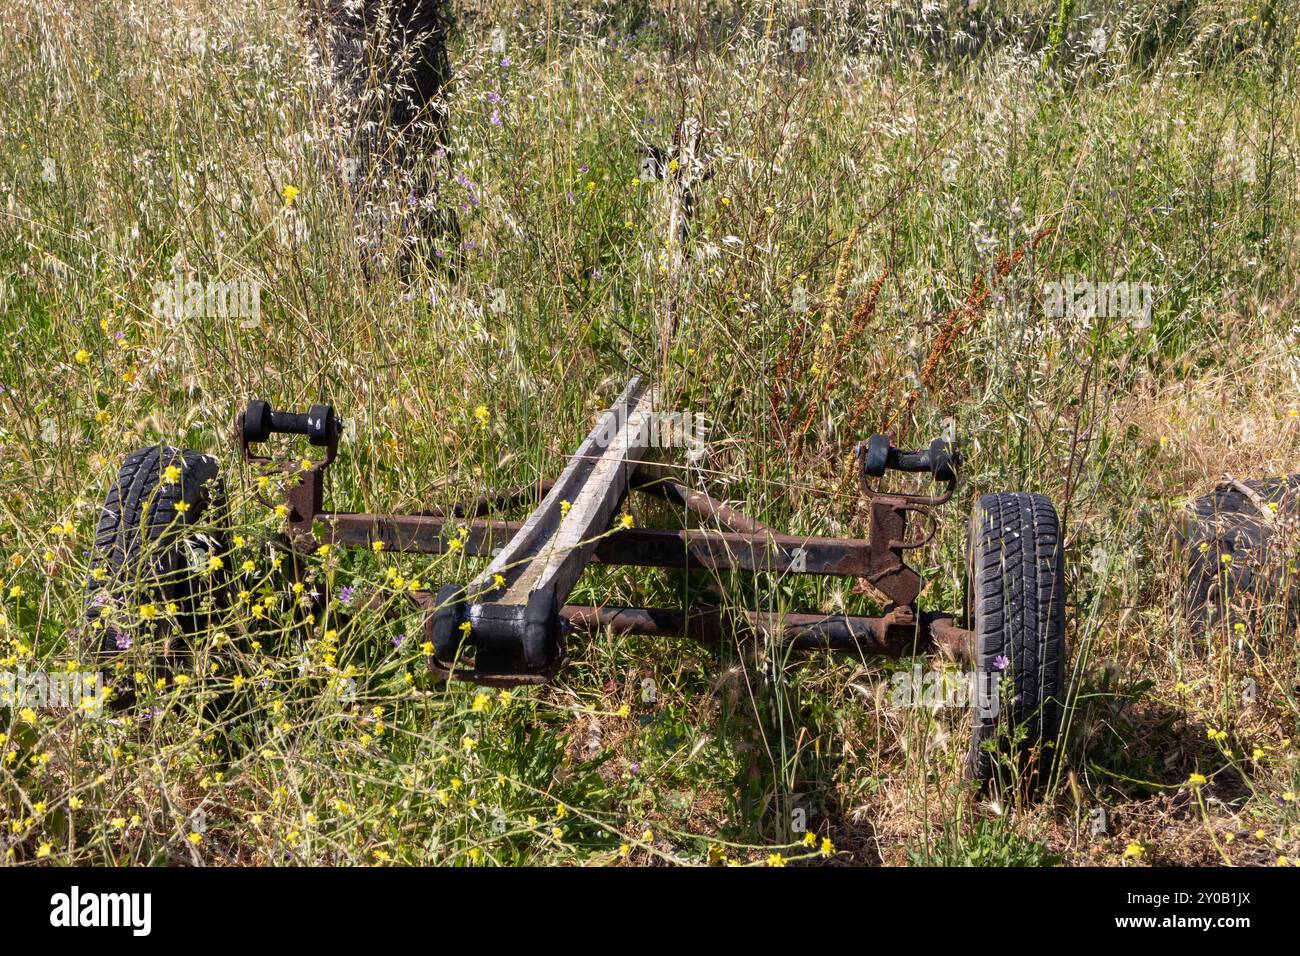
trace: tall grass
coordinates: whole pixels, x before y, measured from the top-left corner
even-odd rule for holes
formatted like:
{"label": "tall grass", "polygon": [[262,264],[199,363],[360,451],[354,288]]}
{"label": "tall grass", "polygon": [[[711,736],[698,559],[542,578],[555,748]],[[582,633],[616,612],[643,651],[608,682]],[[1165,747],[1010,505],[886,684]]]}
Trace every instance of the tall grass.
{"label": "tall grass", "polygon": [[[461,243],[425,257],[403,253],[402,194],[394,189],[381,248],[356,242],[365,214],[350,189],[326,75],[288,0],[143,4],[16,0],[0,12],[0,331],[2,656],[5,669],[90,669],[76,642],[99,502],[127,452],[160,441],[220,456],[234,505],[238,601],[196,641],[192,664],[168,675],[151,669],[148,621],[115,669],[144,702],[132,714],[77,715],[0,706],[0,849],[11,862],[382,863],[921,861],[1271,863],[1300,854],[1295,630],[1279,612],[1257,634],[1192,635],[1177,614],[1178,568],[1164,559],[1171,515],[1225,473],[1245,477],[1300,471],[1300,328],[1294,317],[1297,203],[1296,32],[1281,3],[994,3],[972,14],[953,4],[719,5],[710,20],[661,4],[566,4],[526,12],[486,2],[462,8],[453,59],[451,168],[441,194],[460,219]],[[329,399],[350,422],[327,492],[341,509],[423,509],[551,475],[632,373],[651,370],[675,407],[708,416],[709,455],[689,472],[769,524],[799,533],[865,535],[867,516],[848,467],[853,442],[888,423],[902,445],[952,433],[968,456],[962,490],[922,555],[926,607],[959,608],[967,508],[982,490],[1045,492],[1066,518],[1071,705],[1055,774],[1041,800],[981,795],[963,780],[967,712],[894,707],[887,690],[891,664],[609,635],[570,642],[571,666],[549,687],[505,693],[433,684],[423,670],[417,612],[401,592],[471,578],[475,559],[330,552],[310,559],[304,590],[330,594],[326,617],[309,623],[270,546],[279,525],[233,450],[230,421],[251,396],[291,408]],[[880,604],[850,580],[591,569],[573,599],[591,603],[680,603],[873,612]],[[700,186],[684,272],[668,284],[667,185],[639,181],[640,155],[690,117],[702,122],[712,177]],[[1043,284],[1069,276],[1150,284],[1156,295],[1150,324],[1047,315]],[[261,322],[155,316],[156,284],[176,277],[260,282]],[[671,294],[681,308],[660,364],[658,322]],[[633,503],[643,525],[672,515]],[[792,27],[807,28],[808,49],[791,51]]]}

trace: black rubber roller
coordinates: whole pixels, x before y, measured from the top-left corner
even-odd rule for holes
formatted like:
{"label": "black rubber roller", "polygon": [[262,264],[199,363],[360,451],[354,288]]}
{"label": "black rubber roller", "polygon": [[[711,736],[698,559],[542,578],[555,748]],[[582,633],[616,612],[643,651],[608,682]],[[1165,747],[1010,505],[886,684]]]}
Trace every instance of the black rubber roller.
{"label": "black rubber roller", "polygon": [[244,440],[250,444],[264,442],[270,437],[272,425],[271,410],[269,403],[263,400],[251,400],[248,405],[242,417],[242,428]]}
{"label": "black rubber roller", "polygon": [[276,411],[265,400],[254,400],[249,403],[243,417],[243,437],[249,443],[265,442],[273,434],[305,435],[311,444],[324,447],[342,431],[343,422],[335,413],[332,405],[314,404],[306,414]]}
{"label": "black rubber roller", "polygon": [[859,445],[858,452],[861,458],[861,468],[864,476],[880,478],[889,470],[917,473],[929,472],[936,481],[955,481],[960,458],[943,439],[935,439],[925,451],[906,451],[893,447],[887,434],[875,434],[863,445]]}
{"label": "black rubber roller", "polygon": [[327,446],[332,438],[342,431],[342,421],[337,418],[331,405],[316,404],[311,407],[306,416],[306,434],[310,443],[317,446]]}
{"label": "black rubber roller", "polygon": [[887,468],[890,467],[890,452],[893,450],[889,436],[885,434],[876,434],[871,436],[866,445],[863,456],[862,463],[863,473],[871,477],[883,477]]}
{"label": "black rubber roller", "polygon": [[929,454],[929,469],[936,481],[955,481],[960,463],[960,454],[953,450],[948,442],[942,439],[934,439],[931,443]]}

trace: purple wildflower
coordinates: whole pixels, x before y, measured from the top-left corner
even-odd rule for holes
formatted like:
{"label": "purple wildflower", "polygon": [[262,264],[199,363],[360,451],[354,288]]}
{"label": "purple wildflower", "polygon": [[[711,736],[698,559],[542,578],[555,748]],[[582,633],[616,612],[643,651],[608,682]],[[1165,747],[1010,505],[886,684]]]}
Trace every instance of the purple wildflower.
{"label": "purple wildflower", "polygon": [[469,203],[474,206],[479,205],[479,199],[475,190],[475,185],[463,172],[459,172],[455,178],[457,183],[467,191]]}
{"label": "purple wildflower", "polygon": [[487,96],[488,102],[495,105],[501,100],[500,95],[495,91],[490,91]]}
{"label": "purple wildflower", "polygon": [[114,643],[117,649],[124,651],[129,649],[134,645],[130,633],[114,631]]}
{"label": "purple wildflower", "polygon": [[501,117],[499,111],[494,109],[491,115],[490,120],[491,124],[499,127],[502,123]]}
{"label": "purple wildflower", "polygon": [[338,598],[340,603],[345,605],[350,603],[353,597],[355,589],[350,585],[345,585],[340,589]]}
{"label": "purple wildflower", "polygon": [[500,65],[503,67],[508,67],[512,65],[512,58],[508,55],[501,58]]}
{"label": "purple wildflower", "polygon": [[1006,669],[1010,662],[1008,658],[1003,655],[998,655],[994,661],[994,668],[1000,671]]}
{"label": "purple wildflower", "polygon": [[589,172],[589,166],[585,163],[580,165],[579,170],[580,174],[584,175]]}

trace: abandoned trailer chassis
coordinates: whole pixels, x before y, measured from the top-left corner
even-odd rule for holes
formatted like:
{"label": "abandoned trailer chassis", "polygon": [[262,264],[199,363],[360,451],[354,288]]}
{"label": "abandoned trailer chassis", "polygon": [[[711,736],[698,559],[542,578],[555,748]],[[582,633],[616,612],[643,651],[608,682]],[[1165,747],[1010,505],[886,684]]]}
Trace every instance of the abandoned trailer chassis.
{"label": "abandoned trailer chassis", "polygon": [[[867,539],[796,536],[774,532],[730,505],[674,480],[661,466],[642,460],[636,421],[654,406],[655,395],[635,378],[573,457],[561,477],[489,495],[447,509],[415,514],[377,514],[325,510],[323,476],[336,455],[341,423],[327,406],[316,406],[305,416],[274,412],[257,401],[236,422],[245,461],[270,465],[269,459],[251,454],[249,446],[275,432],[307,434],[326,451],[324,458],[304,470],[280,469],[299,478],[285,489],[288,546],[296,553],[312,553],[321,543],[397,553],[439,554],[454,550],[493,561],[474,583],[410,594],[424,613],[425,639],[436,648],[428,663],[435,676],[498,686],[545,683],[565,664],[564,639],[572,631],[687,637],[714,644],[731,635],[763,634],[785,648],[894,657],[940,649],[968,662],[973,656],[973,636],[949,614],[916,610],[922,579],[904,560],[904,552],[925,546],[937,526],[932,510],[952,497],[959,459],[938,441],[926,452],[899,452],[881,435],[858,448],[863,490],[870,498],[870,531]],[[588,562],[613,565],[853,577],[867,582],[889,601],[881,616],[689,609],[568,605],[564,600]],[[632,489],[661,498],[718,528],[608,528],[612,514]],[[929,473],[948,487],[940,496],[875,493],[867,481],[888,469]],[[482,515],[528,504],[537,506],[527,521],[489,520]],[[929,525],[926,535],[908,540],[909,512]],[[475,647],[473,666],[462,665],[464,645]],[[619,440],[600,445],[601,429]]]}
{"label": "abandoned trailer chassis", "polygon": [[[608,628],[617,633],[651,636],[682,636],[713,644],[732,634],[761,633],[797,650],[819,649],[893,657],[943,647],[962,659],[970,658],[969,632],[954,625],[952,614],[916,611],[911,604],[894,605],[882,616],[734,611],[716,608],[693,609],[565,605],[558,612],[570,630],[593,633]],[[870,542],[855,539],[803,538],[772,534],[721,532],[703,529],[684,531],[633,528],[614,530],[597,542],[592,561],[609,565],[781,573],[788,570],[792,551],[803,549],[804,573],[871,578],[855,569],[871,569]],[[520,530],[522,522],[447,519],[442,517],[324,512],[314,517],[323,525],[322,539],[334,545],[365,548],[381,541],[385,552],[446,553],[452,540],[462,541],[461,550],[469,556],[488,557]],[[448,669],[434,664],[435,673],[491,683],[542,683],[554,670],[497,681],[471,670],[449,674]],[[426,639],[432,640],[437,598],[430,591],[412,595],[425,610]],[[318,538],[294,538],[300,547],[312,547]]]}

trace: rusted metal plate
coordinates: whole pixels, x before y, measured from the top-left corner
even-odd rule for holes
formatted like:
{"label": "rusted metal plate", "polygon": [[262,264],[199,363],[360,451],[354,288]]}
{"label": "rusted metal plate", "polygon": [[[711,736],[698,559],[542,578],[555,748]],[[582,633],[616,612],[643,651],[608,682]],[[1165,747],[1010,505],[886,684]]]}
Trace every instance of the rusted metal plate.
{"label": "rusted metal plate", "polygon": [[920,575],[903,561],[902,553],[907,544],[906,539],[906,516],[910,506],[906,498],[898,496],[877,495],[872,501],[869,567],[863,574],[871,585],[899,606],[911,605],[920,593]]}

